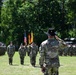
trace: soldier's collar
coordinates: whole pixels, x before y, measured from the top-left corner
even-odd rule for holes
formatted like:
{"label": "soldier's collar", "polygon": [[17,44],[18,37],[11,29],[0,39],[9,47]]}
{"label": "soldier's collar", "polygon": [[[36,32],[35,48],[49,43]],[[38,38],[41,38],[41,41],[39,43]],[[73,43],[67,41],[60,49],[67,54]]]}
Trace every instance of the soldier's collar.
{"label": "soldier's collar", "polygon": [[51,38],[48,38],[48,40],[55,39],[55,37]]}

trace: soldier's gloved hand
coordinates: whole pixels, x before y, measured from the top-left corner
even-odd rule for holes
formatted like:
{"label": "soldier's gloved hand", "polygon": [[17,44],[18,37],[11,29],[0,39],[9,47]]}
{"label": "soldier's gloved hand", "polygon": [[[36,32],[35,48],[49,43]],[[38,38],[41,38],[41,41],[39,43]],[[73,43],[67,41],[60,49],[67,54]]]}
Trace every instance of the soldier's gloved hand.
{"label": "soldier's gloved hand", "polygon": [[45,71],[45,67],[42,67],[41,70],[44,74]]}

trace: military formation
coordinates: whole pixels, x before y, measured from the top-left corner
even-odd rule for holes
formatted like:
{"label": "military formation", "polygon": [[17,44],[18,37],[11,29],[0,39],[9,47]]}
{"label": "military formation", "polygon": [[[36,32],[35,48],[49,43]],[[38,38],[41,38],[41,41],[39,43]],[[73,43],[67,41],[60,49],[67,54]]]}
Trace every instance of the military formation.
{"label": "military formation", "polygon": [[[21,44],[18,50],[19,55],[20,59],[20,64],[23,65],[24,65],[24,61],[26,54],[29,56],[31,65],[35,67],[36,63],[36,57],[38,53],[38,45],[36,45],[33,41],[32,43],[28,45],[26,44],[21,43]],[[9,61],[9,65],[12,65],[13,63],[13,57],[15,53],[15,46],[12,41],[11,41],[9,45],[7,47],[7,52]]]}
{"label": "military formation", "polygon": [[[41,69],[41,70],[44,74],[45,75],[59,75],[59,70],[60,64],[59,59],[59,55],[68,55],[73,56],[71,55],[76,55],[76,46],[75,45],[71,46],[67,46],[67,44],[61,39],[57,36],[54,28],[49,28],[47,32],[44,33],[49,37],[44,41],[43,41],[39,47],[38,46],[35,42],[33,42],[28,45],[26,44],[28,43],[24,44],[22,42],[18,50],[18,51],[20,58],[20,64],[23,65],[24,65],[24,61],[26,54],[29,56],[30,60],[30,64],[34,67],[36,66],[36,58],[39,51],[40,58],[39,59],[39,65]],[[12,42],[12,40],[9,45],[7,47],[7,52],[9,61],[9,65],[12,65],[13,63],[13,57],[15,53],[15,47]]]}
{"label": "military formation", "polygon": [[76,43],[75,45],[71,44],[66,46],[68,47],[67,48],[61,49],[59,51],[59,55],[62,56],[76,56]]}

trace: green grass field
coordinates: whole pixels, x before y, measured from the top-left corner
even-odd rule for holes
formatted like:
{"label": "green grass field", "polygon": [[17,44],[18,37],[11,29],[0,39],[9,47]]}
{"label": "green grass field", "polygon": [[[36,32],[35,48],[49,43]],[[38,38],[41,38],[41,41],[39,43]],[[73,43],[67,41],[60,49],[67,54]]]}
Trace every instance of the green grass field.
{"label": "green grass field", "polygon": [[[2,56],[0,56],[0,75],[43,75],[43,73],[42,73],[40,68],[39,67],[39,55],[37,56],[37,60],[36,67],[32,67],[30,64],[29,57],[27,56],[25,57],[25,61],[24,65],[21,65],[20,62],[19,56],[18,52],[16,52],[13,58],[13,65],[12,66],[8,64],[8,57],[6,52],[6,55]],[[61,65],[59,69],[59,73],[61,73],[58,75],[76,75],[76,58],[74,55],[73,57],[67,56],[68,57],[63,56],[61,57],[60,55],[60,61]]]}

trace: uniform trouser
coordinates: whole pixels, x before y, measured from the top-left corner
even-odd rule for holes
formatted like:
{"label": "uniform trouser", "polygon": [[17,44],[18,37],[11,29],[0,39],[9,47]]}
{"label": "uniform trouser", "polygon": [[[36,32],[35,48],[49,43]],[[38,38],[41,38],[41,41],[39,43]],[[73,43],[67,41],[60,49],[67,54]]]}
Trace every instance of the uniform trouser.
{"label": "uniform trouser", "polygon": [[23,66],[24,62],[24,56],[20,56],[20,62]]}
{"label": "uniform trouser", "polygon": [[31,58],[30,56],[30,61],[31,65],[35,66],[36,62],[36,56],[32,56]]}
{"label": "uniform trouser", "polygon": [[13,58],[11,57],[9,57],[9,64],[11,64],[12,66]]}
{"label": "uniform trouser", "polygon": [[44,75],[59,75],[58,72],[58,67],[47,68],[46,66],[46,69],[44,73]]}
{"label": "uniform trouser", "polygon": [[15,54],[8,54],[9,60],[9,64],[12,65],[13,61],[13,55]]}

